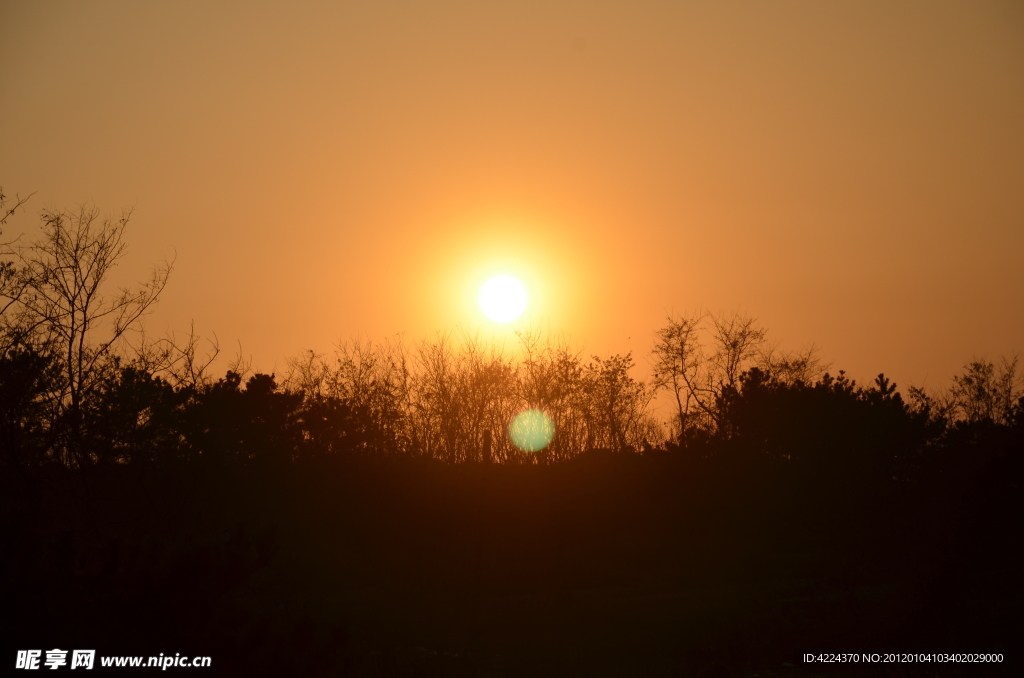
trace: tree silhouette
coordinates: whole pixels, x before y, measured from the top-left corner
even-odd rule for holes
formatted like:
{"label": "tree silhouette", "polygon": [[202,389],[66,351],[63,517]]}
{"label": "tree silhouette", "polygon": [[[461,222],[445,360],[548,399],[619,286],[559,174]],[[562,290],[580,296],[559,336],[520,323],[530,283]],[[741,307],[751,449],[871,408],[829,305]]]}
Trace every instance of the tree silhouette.
{"label": "tree silhouette", "polygon": [[658,388],[671,390],[675,403],[674,434],[680,441],[699,432],[704,435],[713,433],[727,424],[719,407],[727,390],[738,390],[742,373],[754,368],[776,380],[789,383],[812,382],[822,372],[813,347],[799,353],[783,352],[766,340],[767,330],[758,326],[755,319],[737,313],[716,315],[700,312],[689,315],[669,316],[665,325],[656,334],[656,342],[652,350],[654,382]]}
{"label": "tree silhouette", "polygon": [[965,366],[962,373],[954,377],[947,406],[953,416],[971,423],[987,420],[1009,425],[1012,421],[1014,405],[1021,394],[1024,381],[1017,372],[1018,356],[1014,355],[1010,358],[1001,358],[999,363],[987,360],[973,360]]}
{"label": "tree silhouette", "polygon": [[[12,321],[12,317],[17,315],[13,310],[27,287],[27,278],[16,265],[15,252],[10,242],[0,242],[0,257],[4,257],[0,264],[0,324],[3,342],[0,349],[5,350],[21,340],[21,333],[15,330],[20,323]],[[31,194],[25,198],[16,195],[14,204],[8,207],[7,197],[0,185],[0,226],[5,225],[10,217],[27,202]]]}
{"label": "tree silhouette", "polygon": [[608,448],[618,452],[637,451],[651,442],[652,428],[645,417],[647,408],[653,396],[653,389],[630,376],[629,372],[633,365],[631,353],[624,356],[616,355],[604,360],[595,355],[584,371],[586,386],[592,405],[590,414],[592,425],[592,431],[588,439],[588,448]]}
{"label": "tree silhouette", "polygon": [[42,238],[15,252],[21,281],[18,297],[13,298],[17,326],[7,332],[59,356],[62,377],[57,402],[68,433],[60,450],[66,464],[80,464],[88,462],[80,447],[84,399],[100,384],[113,348],[155,302],[166,285],[172,265],[165,263],[154,269],[151,279],[135,290],[123,289],[109,297],[103,291],[111,270],[125,254],[127,246],[122,238],[131,214],[125,211],[119,219],[98,221],[99,210],[83,208],[77,212],[43,211]]}
{"label": "tree silhouette", "polygon": [[699,407],[706,415],[711,411],[699,396],[698,376],[705,362],[698,334],[703,315],[698,314],[693,316],[669,317],[666,325],[657,332],[657,342],[653,348],[655,385],[662,388],[670,388],[676,404],[676,424],[678,437],[691,427],[691,409]]}
{"label": "tree silhouette", "polygon": [[46,453],[52,446],[53,429],[50,424],[54,417],[55,404],[51,395],[54,383],[58,383],[60,378],[58,367],[49,355],[39,352],[31,347],[21,345],[6,348],[0,356],[0,451],[2,458],[0,464],[14,470],[20,475],[24,475],[28,469],[40,466],[44,462]]}

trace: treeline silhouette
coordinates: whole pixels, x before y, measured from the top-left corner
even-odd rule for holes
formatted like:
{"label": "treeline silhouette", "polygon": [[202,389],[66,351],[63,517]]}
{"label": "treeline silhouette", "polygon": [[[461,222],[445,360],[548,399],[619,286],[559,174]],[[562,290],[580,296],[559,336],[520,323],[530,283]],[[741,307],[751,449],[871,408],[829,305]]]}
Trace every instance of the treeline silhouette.
{"label": "treeline silhouette", "polygon": [[[399,346],[343,345],[333,367],[314,353],[296,362],[281,386],[273,375],[256,373],[245,378],[232,369],[219,379],[174,380],[145,368],[145,360],[110,356],[77,402],[70,401],[57,357],[22,344],[9,346],[0,360],[0,397],[4,414],[0,426],[8,471],[22,475],[50,466],[69,468],[129,464],[277,465],[336,456],[369,456],[434,459],[450,463],[481,462],[486,458],[496,463],[531,464],[561,462],[592,450],[651,454],[669,452],[702,458],[733,455],[761,457],[789,467],[849,472],[881,482],[913,481],[949,442],[968,435],[994,440],[1016,429],[1023,412],[1014,361],[969,363],[948,392],[933,397],[913,388],[909,404],[883,374],[865,388],[840,372],[835,378],[827,372],[812,382],[782,378],[754,365],[740,373],[735,384],[721,383],[708,406],[670,423],[660,423],[649,410],[656,389],[630,376],[631,356],[615,356],[586,363],[562,348],[529,353],[519,362],[492,350],[486,354],[470,341],[460,353],[444,337],[422,345],[416,372]],[[504,434],[515,415],[528,408],[543,409],[555,422],[556,438],[541,452],[523,452]]]}
{"label": "treeline silhouette", "polygon": [[[1010,663],[1021,629],[1021,462],[1024,455],[1024,403],[1016,359],[974,359],[938,394],[911,387],[904,396],[884,375],[864,386],[819,364],[815,351],[782,352],[751,317],[701,314],[669,318],[654,340],[650,379],[636,379],[632,355],[589,358],[527,332],[507,351],[465,336],[444,335],[409,348],[400,342],[342,342],[330,356],[306,352],[280,376],[250,372],[240,359],[215,378],[216,346],[204,355],[196,335],[152,341],[133,332],[168,280],[169,264],[136,289],[104,295],[110,269],[123,254],[127,214],[111,221],[86,210],[43,213],[43,236],[29,245],[7,244],[0,282],[0,446],[3,633],[12,650],[95,647],[100,654],[212,654],[215,672],[238,675],[845,675],[842,668],[802,665],[801,652],[1002,652]],[[542,452],[522,452],[505,435],[511,418],[525,409],[543,409],[555,422],[555,440]],[[927,675],[964,675],[965,666],[930,664]],[[858,665],[853,675],[883,675],[880,667]],[[660,393],[671,414],[653,407]]]}

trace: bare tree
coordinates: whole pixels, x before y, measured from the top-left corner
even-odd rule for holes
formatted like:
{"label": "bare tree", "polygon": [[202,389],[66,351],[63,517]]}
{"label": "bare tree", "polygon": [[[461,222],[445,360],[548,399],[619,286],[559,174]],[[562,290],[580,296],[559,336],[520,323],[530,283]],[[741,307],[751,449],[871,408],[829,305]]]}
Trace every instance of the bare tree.
{"label": "bare tree", "polygon": [[[155,341],[148,338],[144,331],[140,331],[140,338],[137,345],[131,345],[132,362],[134,366],[146,373],[161,377],[177,388],[188,388],[199,391],[211,385],[214,381],[211,371],[212,366],[219,356],[221,351],[216,335],[207,341],[209,347],[204,354],[200,349],[201,338],[195,331],[194,324],[191,324],[187,335],[180,337],[175,333],[169,333],[163,338]],[[229,366],[229,370],[244,375],[244,366],[239,366],[240,358],[236,358]]]}
{"label": "bare tree", "polygon": [[404,452],[409,444],[407,400],[408,372],[404,348],[400,341],[376,343],[356,340],[336,344],[334,371],[328,371],[328,392],[342,398],[360,413],[369,428],[363,435],[375,444],[380,452],[391,454]]}
{"label": "bare tree", "polygon": [[697,379],[705,366],[705,359],[699,335],[700,326],[705,316],[702,312],[690,316],[668,317],[666,325],[656,333],[657,341],[653,349],[654,365],[654,383],[656,388],[670,388],[676,404],[676,423],[679,435],[688,428],[691,416],[691,408],[700,408],[706,414],[712,414],[713,392],[701,388]]}
{"label": "bare tree", "polygon": [[[480,459],[489,432],[493,442],[495,433],[505,430],[520,401],[516,366],[496,345],[482,344],[477,337],[464,336],[461,351],[457,351],[449,335],[440,335],[436,340],[422,342],[417,353],[418,365],[412,382],[413,398],[412,412],[419,451],[435,457],[455,462]],[[499,434],[495,457],[507,461],[515,454]]]}
{"label": "bare tree", "polygon": [[[70,424],[70,444],[77,445],[83,399],[98,385],[106,359],[125,335],[157,301],[167,282],[172,266],[168,261],[154,268],[151,278],[134,289],[121,289],[108,297],[104,288],[112,269],[125,254],[127,246],[123,238],[131,213],[125,210],[120,218],[99,220],[99,210],[83,208],[77,212],[49,211],[43,212],[43,237],[29,246],[16,251],[24,291],[16,301],[18,316],[24,330],[58,354],[63,378],[59,400]],[[64,458],[65,463],[81,463],[82,459]]]}
{"label": "bare tree", "polygon": [[654,381],[657,387],[670,390],[675,400],[674,431],[681,436],[692,430],[716,431],[722,424],[721,408],[723,393],[740,388],[741,375],[756,366],[771,378],[785,383],[812,382],[823,372],[815,346],[799,352],[785,352],[767,341],[767,331],[758,325],[756,319],[736,313],[715,315],[697,312],[688,316],[670,316],[665,326],[657,332],[653,356]]}
{"label": "bare tree", "polygon": [[590,410],[593,429],[589,447],[603,447],[618,451],[635,451],[650,441],[645,438],[649,431],[645,414],[654,393],[646,384],[633,378],[629,373],[633,365],[632,355],[628,353],[624,356],[616,355],[604,360],[595,355],[592,362],[587,365],[584,376],[592,406]]}
{"label": "bare tree", "polygon": [[9,207],[6,206],[7,202],[7,197],[3,192],[2,186],[0,186],[0,225],[5,225],[9,217],[10,217],[31,198],[34,193],[30,194],[23,199],[17,194],[15,195],[14,204]]}
{"label": "bare tree", "polygon": [[1013,355],[1009,359],[1002,357],[998,363],[983,359],[976,359],[965,365],[963,373],[953,378],[953,385],[948,396],[948,403],[945,409],[953,418],[973,422],[989,419],[998,423],[1007,424],[1011,423],[1015,404],[1022,394],[1022,380],[1017,370],[1019,356]]}
{"label": "bare tree", "polygon": [[715,373],[716,386],[719,393],[726,386],[736,389],[741,372],[751,366],[751,361],[759,355],[765,340],[766,330],[755,325],[756,319],[735,313],[730,315],[711,316],[713,338],[716,349],[710,359]]}
{"label": "bare tree", "polygon": [[548,461],[567,459],[585,450],[593,443],[592,416],[584,366],[579,352],[571,349],[566,342],[557,343],[543,342],[540,334],[523,332],[519,336],[523,355],[518,372],[520,407],[540,409],[549,415],[555,424],[555,436],[551,445],[543,454]]}
{"label": "bare tree", "polygon": [[288,362],[288,369],[283,384],[289,390],[303,393],[310,402],[341,401],[358,414],[358,420],[363,423],[359,445],[388,455],[410,452],[421,421],[414,417],[414,378],[409,367],[407,353],[400,339],[382,342],[355,339],[337,342],[332,358],[312,350]]}
{"label": "bare tree", "polygon": [[816,346],[812,345],[800,351],[789,352],[780,350],[777,344],[767,344],[758,359],[758,367],[774,380],[791,385],[799,383],[810,384],[818,380],[828,368],[828,364],[823,364],[818,356],[818,350]]}
{"label": "bare tree", "polygon": [[[3,320],[3,324],[0,328],[6,330],[16,327],[17,323],[13,323],[8,313],[19,301],[26,288],[26,277],[22,275],[15,264],[15,252],[12,248],[12,242],[0,242],[0,272],[0,316]],[[5,225],[10,217],[14,215],[18,209],[22,207],[34,193],[21,199],[20,195],[15,195],[14,204],[8,207],[8,199],[0,186],[0,226]],[[10,347],[11,332],[4,330],[3,343],[0,348],[5,350]]]}

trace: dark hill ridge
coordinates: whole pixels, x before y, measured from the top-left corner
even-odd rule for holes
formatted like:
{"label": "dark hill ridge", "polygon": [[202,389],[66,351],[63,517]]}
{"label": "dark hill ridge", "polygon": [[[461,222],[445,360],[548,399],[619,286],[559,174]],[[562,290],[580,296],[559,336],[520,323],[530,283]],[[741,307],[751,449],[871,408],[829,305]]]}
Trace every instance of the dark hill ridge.
{"label": "dark hill ridge", "polygon": [[[186,653],[211,655],[219,672],[234,675],[809,675],[796,659],[802,650],[1013,652],[1020,630],[1020,428],[981,426],[944,437],[909,479],[858,477],[857,483],[837,482],[838,473],[753,454],[735,442],[704,456],[676,447],[640,454],[593,451],[553,465],[448,464],[425,459],[342,456],[268,466],[118,464],[75,470],[43,468],[25,482],[5,475],[3,541],[15,546],[4,560],[3,633],[11,647],[94,647],[102,654]],[[935,665],[926,675],[966,675],[961,667]]]}

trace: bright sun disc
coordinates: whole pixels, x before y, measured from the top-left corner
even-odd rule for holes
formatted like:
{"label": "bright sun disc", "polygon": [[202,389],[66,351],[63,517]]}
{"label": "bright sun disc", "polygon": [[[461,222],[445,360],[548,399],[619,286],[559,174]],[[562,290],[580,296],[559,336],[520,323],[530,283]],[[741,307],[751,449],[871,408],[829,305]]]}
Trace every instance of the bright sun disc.
{"label": "bright sun disc", "polygon": [[505,275],[492,278],[486,282],[480,291],[479,298],[480,305],[484,313],[491,319],[498,322],[508,322],[520,316],[525,309],[527,301],[526,291],[522,284],[514,278]]}

